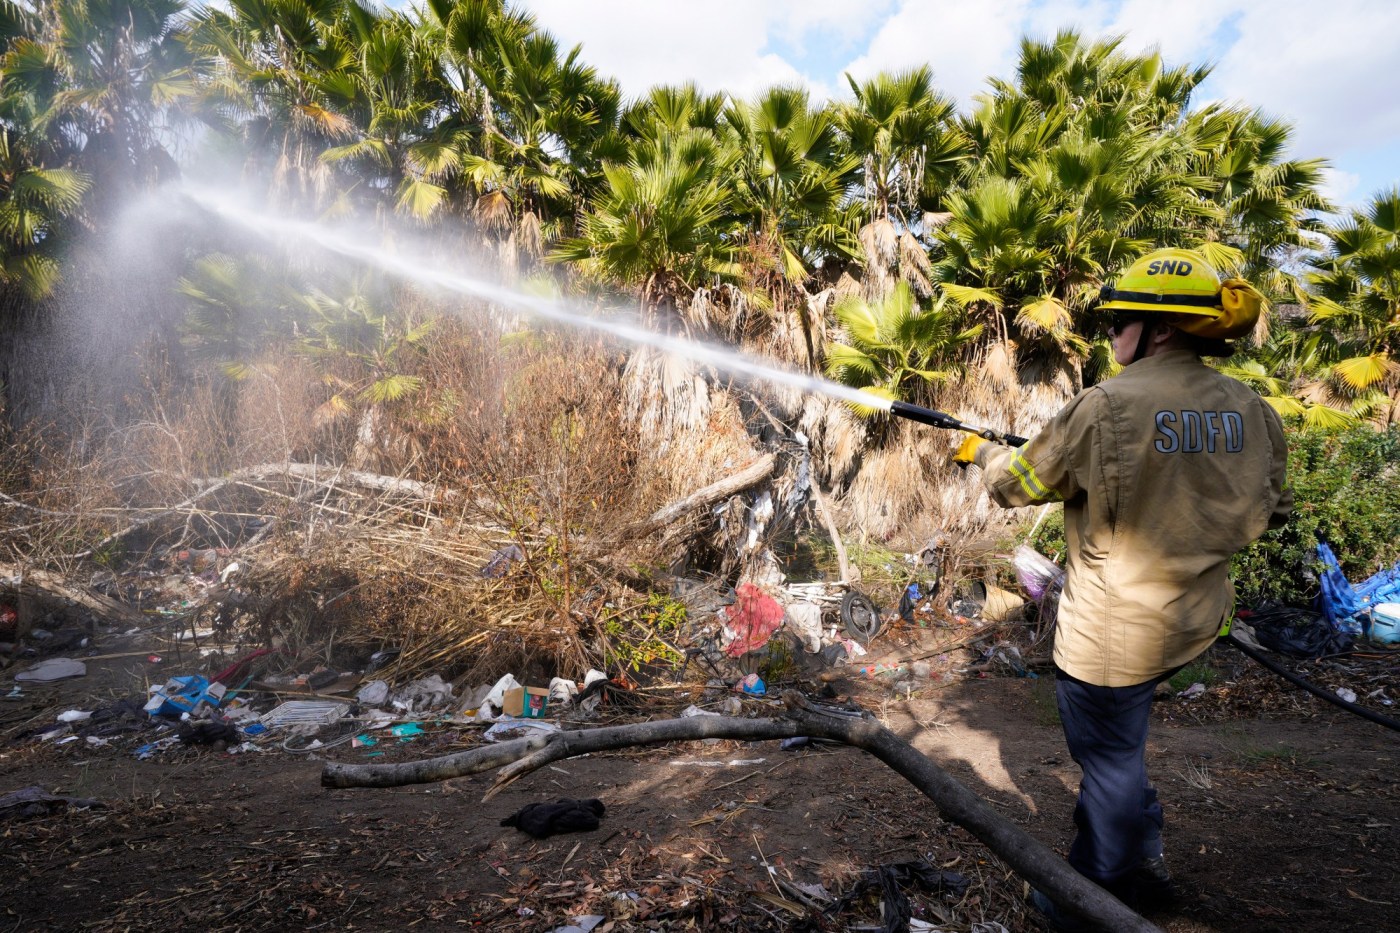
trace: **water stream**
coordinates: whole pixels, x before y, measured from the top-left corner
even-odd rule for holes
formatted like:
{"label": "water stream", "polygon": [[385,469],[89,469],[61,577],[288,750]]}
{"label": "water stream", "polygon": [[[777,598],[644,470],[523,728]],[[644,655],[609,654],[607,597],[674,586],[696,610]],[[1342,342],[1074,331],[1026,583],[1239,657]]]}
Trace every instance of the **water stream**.
{"label": "water stream", "polygon": [[396,254],[349,231],[252,208],[223,193],[185,185],[179,192],[202,208],[263,236],[288,238],[309,243],[412,282],[490,301],[546,320],[607,334],[637,345],[647,346],[734,375],[793,387],[805,392],[816,393],[873,409],[889,411],[891,401],[822,378],[775,366],[729,349],[662,334],[628,322],[622,315],[602,317],[570,309],[565,301],[532,295],[443,267],[437,263]]}

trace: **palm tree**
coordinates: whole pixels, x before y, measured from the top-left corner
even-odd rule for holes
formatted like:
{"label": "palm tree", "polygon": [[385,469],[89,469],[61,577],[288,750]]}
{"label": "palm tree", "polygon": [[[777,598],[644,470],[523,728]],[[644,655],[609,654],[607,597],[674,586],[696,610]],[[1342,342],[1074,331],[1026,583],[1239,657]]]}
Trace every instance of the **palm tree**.
{"label": "palm tree", "polygon": [[688,303],[699,285],[735,275],[736,227],[730,214],[733,155],[712,133],[697,128],[675,133],[665,130],[656,138],[637,140],[626,163],[604,165],[606,186],[583,221],[579,236],[562,241],[549,258],[557,262],[573,262],[588,277],[637,289],[644,310],[649,316],[664,310],[675,312]]}
{"label": "palm tree", "polygon": [[872,298],[884,293],[896,277],[908,281],[921,296],[931,294],[927,250],[915,234],[929,225],[923,214],[938,208],[941,195],[970,154],[967,138],[954,123],[954,101],[933,89],[931,70],[924,66],[892,75],[882,73],[861,84],[847,76],[855,99],[838,107],[836,118],[850,152],[861,160],[857,188],[866,221],[858,233],[866,255],[866,294]]}
{"label": "palm tree", "polygon": [[357,127],[349,111],[355,97],[355,83],[349,71],[356,54],[340,24],[345,16],[359,16],[360,7],[349,0],[227,0],[227,10],[210,4],[201,8],[194,18],[188,45],[201,57],[201,95],[224,113],[228,130],[241,138],[249,176],[268,179],[268,193],[294,206],[321,207],[333,193],[331,164],[321,160],[323,151],[353,138]]}
{"label": "palm tree", "polygon": [[310,316],[307,335],[301,341],[302,350],[316,363],[331,394],[315,414],[320,423],[327,424],[354,417],[355,433],[349,459],[354,466],[365,467],[392,442],[391,426],[386,420],[394,408],[416,397],[424,387],[423,377],[413,374],[411,365],[434,326],[431,319],[416,324],[391,311],[395,304],[392,287],[378,276],[354,281],[339,298],[319,289],[301,296],[300,301]]}
{"label": "palm tree", "polygon": [[761,250],[788,284],[799,285],[808,278],[815,263],[834,254],[857,260],[860,256],[860,242],[841,214],[859,160],[853,155],[839,155],[836,127],[829,111],[811,108],[805,89],[776,86],[760,94],[753,102],[732,101],[723,116],[738,154],[735,210],[753,231]]}
{"label": "palm tree", "polygon": [[[78,210],[89,187],[89,179],[82,173],[66,168],[45,168],[35,163],[32,148],[24,145],[22,136],[5,125],[8,121],[0,117],[0,284],[5,292],[14,289],[31,304],[49,296],[60,279],[64,228]],[[9,310],[24,302],[5,300],[2,306]]]}
{"label": "palm tree", "polygon": [[169,178],[175,170],[173,129],[179,121],[192,117],[187,108],[196,100],[192,60],[183,41],[186,31],[183,0],[56,0],[39,6],[34,36],[10,43],[4,81],[32,97],[36,105],[34,128],[51,138],[51,145],[75,154],[81,168],[94,178],[92,207],[104,213],[140,187]]}
{"label": "palm tree", "polygon": [[801,347],[788,348],[793,357],[805,352],[805,365],[816,369],[826,324],[811,307],[806,285],[820,264],[830,261],[859,261],[863,253],[856,232],[859,219],[848,195],[859,160],[839,152],[840,141],[829,110],[810,108],[806,90],[776,86],[757,96],[752,102],[733,101],[724,112],[725,138],[737,155],[733,210],[748,234],[744,254],[744,287],[751,305],[770,308],[775,320],[795,319]]}
{"label": "palm tree", "polygon": [[980,334],[982,326],[960,327],[962,315],[951,302],[943,302],[930,309],[921,309],[908,283],[898,282],[888,297],[873,303],[853,294],[838,302],[834,311],[849,341],[830,345],[825,365],[828,375],[848,385],[891,400],[907,399],[951,377],[956,372],[961,349]]}
{"label": "palm tree", "polygon": [[1318,371],[1324,400],[1360,414],[1373,414],[1384,423],[1400,420],[1400,297],[1400,187],[1379,192],[1362,208],[1327,228],[1331,249],[1315,260],[1308,279],[1310,323],[1316,329],[1308,341],[1322,363]]}

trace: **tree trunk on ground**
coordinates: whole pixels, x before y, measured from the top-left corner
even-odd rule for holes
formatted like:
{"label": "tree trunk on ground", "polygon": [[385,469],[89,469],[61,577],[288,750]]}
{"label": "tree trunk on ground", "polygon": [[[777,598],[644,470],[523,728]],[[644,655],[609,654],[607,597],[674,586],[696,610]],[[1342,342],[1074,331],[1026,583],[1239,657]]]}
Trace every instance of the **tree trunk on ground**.
{"label": "tree trunk on ground", "polygon": [[785,718],[751,720],[722,717],[696,717],[539,735],[423,761],[392,765],[357,765],[328,762],[323,766],[322,785],[333,788],[397,786],[437,781],[500,768],[488,798],[519,777],[557,760],[589,753],[633,746],[710,738],[766,740],[805,736],[832,740],[863,749],[883,761],[933,801],[944,818],[968,830],[1023,877],[1067,911],[1090,920],[1106,930],[1140,933],[1160,933],[1159,929],[1068,866],[1063,859],[1006,819],[907,743],[873,721],[832,716],[810,706],[800,695],[790,692],[784,696],[789,712]]}
{"label": "tree trunk on ground", "polygon": [[662,528],[698,509],[706,508],[737,493],[756,485],[769,477],[773,471],[776,460],[772,454],[765,454],[744,469],[696,491],[664,507],[645,520],[628,529],[629,536],[640,536]]}
{"label": "tree trunk on ground", "polygon": [[148,620],[140,612],[121,602],[69,583],[57,574],[40,569],[26,569],[9,563],[0,563],[0,581],[10,581],[21,597],[44,599],[78,605],[105,619],[118,620],[127,625],[144,625]]}

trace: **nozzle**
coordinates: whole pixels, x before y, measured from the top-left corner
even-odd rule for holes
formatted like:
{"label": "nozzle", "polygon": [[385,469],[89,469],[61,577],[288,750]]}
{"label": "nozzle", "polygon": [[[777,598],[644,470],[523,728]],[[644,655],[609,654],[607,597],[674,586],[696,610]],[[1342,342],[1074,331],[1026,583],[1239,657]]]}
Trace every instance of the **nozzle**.
{"label": "nozzle", "polygon": [[946,413],[895,400],[891,405],[891,414],[926,425],[944,429],[965,431],[987,439],[1014,447],[1018,447],[1028,442],[1026,438],[997,431],[964,422]]}

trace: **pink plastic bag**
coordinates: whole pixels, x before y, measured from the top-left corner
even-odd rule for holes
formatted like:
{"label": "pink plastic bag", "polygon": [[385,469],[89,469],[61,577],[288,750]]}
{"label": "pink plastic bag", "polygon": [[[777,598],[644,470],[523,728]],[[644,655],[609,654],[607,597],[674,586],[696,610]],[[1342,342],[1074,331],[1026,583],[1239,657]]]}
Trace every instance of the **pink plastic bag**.
{"label": "pink plastic bag", "polygon": [[736,590],[736,602],[725,608],[726,622],[736,636],[725,649],[726,654],[735,658],[764,647],[781,625],[784,617],[784,609],[777,601],[752,583],[740,585]]}
{"label": "pink plastic bag", "polygon": [[1020,545],[1015,550],[1012,561],[1018,581],[1025,591],[1035,600],[1042,600],[1048,591],[1057,591],[1063,583],[1065,572],[1053,562],[1028,546]]}

